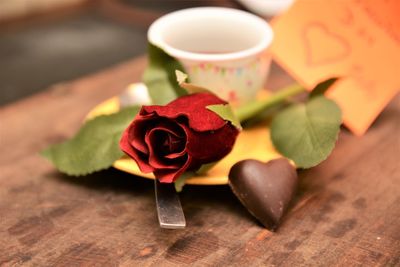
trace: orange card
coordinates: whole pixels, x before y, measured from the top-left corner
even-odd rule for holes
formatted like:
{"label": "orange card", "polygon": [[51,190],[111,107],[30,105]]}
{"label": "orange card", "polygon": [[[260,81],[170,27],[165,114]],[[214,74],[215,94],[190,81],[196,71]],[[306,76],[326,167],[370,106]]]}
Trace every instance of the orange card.
{"label": "orange card", "polygon": [[400,0],[352,0],[344,1],[332,0],[322,1],[298,0],[287,12],[272,22],[275,33],[275,39],[272,45],[272,52],[274,59],[307,88],[311,88],[319,82],[331,77],[342,77],[328,92],[328,96],[336,100],[342,108],[344,123],[354,134],[362,136],[377,116],[400,89]]}

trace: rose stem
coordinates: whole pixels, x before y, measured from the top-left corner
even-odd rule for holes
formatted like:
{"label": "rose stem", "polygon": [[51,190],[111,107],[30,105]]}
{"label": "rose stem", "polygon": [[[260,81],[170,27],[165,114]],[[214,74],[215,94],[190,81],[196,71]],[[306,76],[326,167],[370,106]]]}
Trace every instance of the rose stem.
{"label": "rose stem", "polygon": [[306,91],[304,87],[296,83],[283,88],[270,96],[264,100],[251,102],[247,104],[242,106],[235,110],[235,113],[238,119],[242,122],[253,117],[268,108],[281,103],[285,101],[289,97],[294,96]]}

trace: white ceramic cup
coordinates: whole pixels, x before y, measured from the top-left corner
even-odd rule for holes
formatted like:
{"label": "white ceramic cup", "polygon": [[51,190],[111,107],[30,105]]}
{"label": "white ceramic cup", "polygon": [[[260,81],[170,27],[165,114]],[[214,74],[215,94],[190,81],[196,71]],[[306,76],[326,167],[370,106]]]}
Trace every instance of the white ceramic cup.
{"label": "white ceramic cup", "polygon": [[222,98],[235,104],[239,105],[252,100],[256,97],[258,91],[263,88],[271,63],[271,58],[267,50],[273,39],[272,29],[266,21],[252,14],[235,9],[215,7],[201,7],[182,10],[170,13],[156,20],[150,27],[148,31],[148,41],[161,48],[167,53],[181,62],[188,73],[192,83],[208,88]]}

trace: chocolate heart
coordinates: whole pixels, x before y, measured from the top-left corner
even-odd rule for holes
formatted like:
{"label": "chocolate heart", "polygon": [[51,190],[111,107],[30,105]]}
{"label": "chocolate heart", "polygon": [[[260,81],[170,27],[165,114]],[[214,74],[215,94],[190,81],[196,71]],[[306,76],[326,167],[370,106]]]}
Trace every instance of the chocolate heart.
{"label": "chocolate heart", "polygon": [[231,168],[229,175],[229,184],[233,192],[252,215],[256,218],[267,228],[273,230],[279,225],[280,220],[286,211],[294,193],[297,185],[297,174],[295,168],[291,165],[287,159],[281,158],[264,163],[257,160],[244,160],[237,163]]}

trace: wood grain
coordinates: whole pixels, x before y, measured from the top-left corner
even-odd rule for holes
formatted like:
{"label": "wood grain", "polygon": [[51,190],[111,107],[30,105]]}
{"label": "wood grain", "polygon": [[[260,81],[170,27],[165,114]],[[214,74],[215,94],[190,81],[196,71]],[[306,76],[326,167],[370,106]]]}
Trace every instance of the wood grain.
{"label": "wood grain", "polygon": [[[342,129],[338,143],[333,153],[324,163],[308,171],[300,171],[300,186],[292,206],[278,231],[273,233],[262,228],[247,212],[231,192],[228,186],[187,186],[180,196],[189,226],[183,230],[167,230],[159,228],[156,216],[152,181],[136,177],[114,170],[105,171],[81,178],[68,177],[57,172],[38,152],[49,144],[61,141],[70,136],[78,129],[86,113],[99,102],[121,92],[128,83],[138,81],[145,63],[143,57],[70,83],[56,85],[43,93],[0,109],[0,266],[172,266],[176,265],[223,266],[400,266],[400,96],[396,97],[379,117],[367,134],[360,138],[352,136],[346,129]],[[279,87],[289,82],[290,78],[275,66],[268,87]]]}

